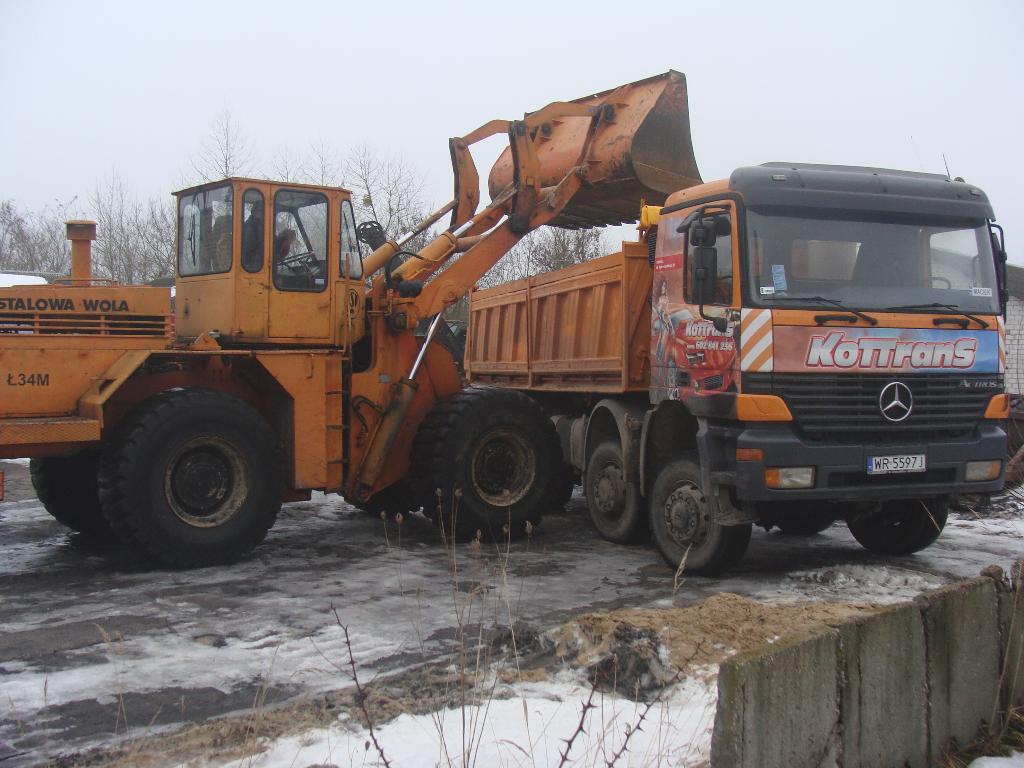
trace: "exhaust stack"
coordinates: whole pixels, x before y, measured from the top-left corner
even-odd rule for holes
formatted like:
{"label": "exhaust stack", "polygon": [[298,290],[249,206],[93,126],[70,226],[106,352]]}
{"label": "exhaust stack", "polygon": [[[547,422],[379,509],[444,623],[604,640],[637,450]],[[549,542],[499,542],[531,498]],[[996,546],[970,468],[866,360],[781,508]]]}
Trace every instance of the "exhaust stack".
{"label": "exhaust stack", "polygon": [[91,281],[91,242],[96,239],[96,222],[85,220],[74,220],[66,222],[66,238],[71,241],[71,279],[73,283],[83,282],[87,283]]}

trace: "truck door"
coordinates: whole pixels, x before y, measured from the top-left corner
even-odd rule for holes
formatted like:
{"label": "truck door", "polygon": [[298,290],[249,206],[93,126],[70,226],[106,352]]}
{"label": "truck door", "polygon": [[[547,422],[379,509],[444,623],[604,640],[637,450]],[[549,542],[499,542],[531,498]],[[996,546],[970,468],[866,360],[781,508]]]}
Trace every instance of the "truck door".
{"label": "truck door", "polygon": [[[736,338],[738,313],[734,276],[738,258],[733,247],[736,222],[732,201],[701,205],[707,216],[716,219],[719,233],[714,246],[717,252],[717,270],[713,303],[703,306],[704,318],[692,294],[694,249],[685,232],[678,232],[678,227],[698,210],[696,206],[662,216],[659,226],[657,257],[654,272],[652,328],[652,362],[651,397],[655,403],[667,398],[681,400],[735,390]],[[723,317],[729,322],[724,331],[719,331],[709,318]]]}
{"label": "truck door", "polygon": [[327,196],[321,192],[288,188],[275,191],[273,204],[272,279],[269,304],[269,335],[274,341],[316,344],[329,342],[331,338],[331,306],[329,246],[329,205]]}

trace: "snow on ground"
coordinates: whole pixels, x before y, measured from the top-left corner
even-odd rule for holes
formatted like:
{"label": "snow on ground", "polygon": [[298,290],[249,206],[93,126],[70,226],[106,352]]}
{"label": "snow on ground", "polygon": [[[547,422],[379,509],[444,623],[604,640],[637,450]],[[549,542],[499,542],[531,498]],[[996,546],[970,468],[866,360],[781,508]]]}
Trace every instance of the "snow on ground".
{"label": "snow on ground", "polygon": [[[723,591],[772,602],[897,602],[995,564],[1006,568],[1024,553],[1024,519],[1019,511],[986,519],[954,514],[938,542],[918,555],[888,559],[863,550],[840,523],[817,537],[791,537],[755,530],[748,553],[735,570],[717,579],[685,576],[676,590],[672,571],[650,547],[613,545],[594,534],[578,496],[567,512],[546,518],[532,541],[513,544],[508,553],[462,545],[453,550],[458,569],[426,519],[411,517],[400,530],[354,510],[337,497],[316,495],[312,501],[286,505],[266,543],[238,565],[185,572],[148,569],[116,553],[85,550],[32,499],[0,503],[0,707],[0,738],[47,755],[116,741],[124,735],[251,708],[255,690],[270,687],[273,701],[342,688],[349,682],[338,666],[347,662],[347,649],[331,608],[336,607],[351,636],[361,678],[368,680],[447,656],[457,647],[455,624],[486,629],[521,621],[542,632],[580,613],[630,607],[687,606]],[[573,700],[563,690],[559,707],[555,698],[529,694],[543,713],[571,711]],[[117,720],[121,697],[130,702],[125,714],[130,729]]]}
{"label": "snow on ground", "polygon": [[1024,768],[1024,752],[1015,752],[1011,757],[985,757],[976,759],[969,764],[968,768]]}
{"label": "snow on ground", "polygon": [[[402,715],[374,731],[385,757],[395,765],[498,766],[542,768],[559,765],[567,743],[581,722],[581,714],[592,692],[589,684],[563,672],[550,682],[520,684],[479,706],[443,710],[425,715]],[[642,729],[634,731],[628,741],[628,748],[615,765],[632,766],[663,764],[688,767],[708,763],[717,696],[714,684],[692,679],[674,687],[645,713]],[[266,744],[264,753],[229,763],[224,768],[289,768],[311,765],[360,766],[378,764],[379,756],[367,729],[341,721],[335,728],[313,730]],[[626,741],[626,732],[634,729],[649,705],[596,692],[571,748],[567,765],[590,766],[609,762]]]}

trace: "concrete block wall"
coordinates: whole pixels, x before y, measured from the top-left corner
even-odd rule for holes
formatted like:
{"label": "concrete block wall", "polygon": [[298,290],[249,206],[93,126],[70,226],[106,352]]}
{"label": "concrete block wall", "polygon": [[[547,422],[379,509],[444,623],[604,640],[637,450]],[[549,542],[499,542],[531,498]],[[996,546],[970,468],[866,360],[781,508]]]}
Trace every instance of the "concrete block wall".
{"label": "concrete block wall", "polygon": [[1024,671],[1019,657],[1024,644],[1024,594],[1008,591],[1005,582],[984,576],[928,593],[911,603],[887,608],[731,658],[721,666],[718,681],[719,698],[711,752],[711,768],[842,767],[894,765],[926,768],[939,762],[952,740],[965,745],[984,733],[1012,697],[1016,703],[1024,702]]}

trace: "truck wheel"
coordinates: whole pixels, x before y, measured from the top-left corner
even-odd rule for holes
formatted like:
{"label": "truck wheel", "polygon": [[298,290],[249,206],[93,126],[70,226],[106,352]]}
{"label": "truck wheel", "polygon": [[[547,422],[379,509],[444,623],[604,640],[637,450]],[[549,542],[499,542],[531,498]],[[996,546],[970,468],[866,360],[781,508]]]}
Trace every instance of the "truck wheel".
{"label": "truck wheel", "polygon": [[630,499],[630,490],[626,485],[621,448],[616,442],[608,441],[599,444],[592,453],[587,463],[585,486],[587,505],[591,520],[601,537],[616,543],[625,543],[635,540],[642,529],[644,514],[639,498]]}
{"label": "truck wheel", "polygon": [[198,567],[232,562],[258,545],[272,526],[280,507],[283,483],[283,459],[277,437],[259,413],[240,400],[212,390],[190,389],[159,394],[125,419],[114,442],[105,450],[100,466],[99,485],[104,514],[117,536],[161,563],[176,567]]}
{"label": "truck wheel", "polygon": [[728,569],[740,560],[749,544],[751,525],[723,526],[711,520],[709,508],[700,486],[700,470],[696,454],[686,453],[668,462],[659,472],[654,482],[650,499],[650,527],[655,544],[672,567],[679,568],[685,557],[684,572],[714,575]]}
{"label": "truck wheel", "polygon": [[847,523],[850,532],[861,545],[872,552],[889,555],[906,555],[922,550],[937,540],[945,525],[948,513],[948,498],[935,499],[897,499],[884,502],[869,511],[849,517]]}
{"label": "truck wheel", "polygon": [[112,532],[102,513],[97,486],[99,455],[98,451],[84,451],[71,456],[48,457],[30,460],[30,477],[38,498],[51,516],[64,525],[91,538],[108,538]]}
{"label": "truck wheel", "polygon": [[553,448],[558,444],[554,428],[537,403],[527,396],[514,390],[482,388],[468,388],[436,405],[421,426],[413,446],[413,464],[419,493],[425,512],[446,531],[462,538],[473,538],[478,530],[485,536],[495,540],[521,536],[526,531],[527,523],[537,524],[546,504],[550,502],[550,486],[559,458]]}
{"label": "truck wheel", "polygon": [[[795,502],[757,502],[757,510],[767,528],[777,526],[783,534],[791,536],[810,536],[823,532],[835,522],[835,505],[830,505],[825,502],[799,501]],[[827,508],[832,514],[821,515]]]}

